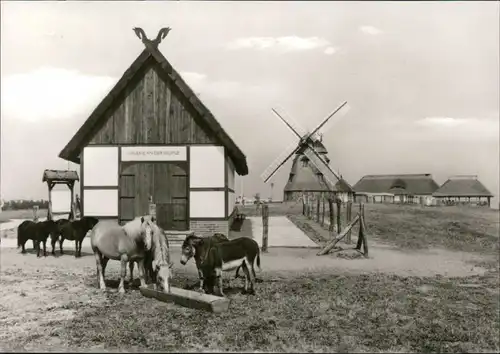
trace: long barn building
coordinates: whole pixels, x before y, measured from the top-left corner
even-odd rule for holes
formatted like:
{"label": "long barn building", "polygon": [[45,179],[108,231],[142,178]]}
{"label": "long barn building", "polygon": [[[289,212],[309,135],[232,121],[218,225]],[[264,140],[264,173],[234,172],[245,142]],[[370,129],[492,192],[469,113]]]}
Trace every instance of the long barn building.
{"label": "long barn building", "polygon": [[166,230],[192,230],[202,235],[209,235],[219,231],[228,235],[231,216],[235,203],[235,174],[248,175],[246,157],[209,111],[157,48],[147,47],[132,64],[60,153],[58,157],[80,164],[82,215],[119,220],[120,224],[149,213],[150,200],[155,204],[158,224]]}

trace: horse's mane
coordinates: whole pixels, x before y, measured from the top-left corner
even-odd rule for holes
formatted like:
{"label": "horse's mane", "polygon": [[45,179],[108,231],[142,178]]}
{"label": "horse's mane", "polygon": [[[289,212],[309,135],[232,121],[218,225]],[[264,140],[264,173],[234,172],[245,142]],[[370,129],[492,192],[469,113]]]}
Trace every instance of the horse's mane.
{"label": "horse's mane", "polygon": [[170,262],[170,256],[169,249],[166,238],[164,234],[162,229],[156,225],[154,225],[153,228],[152,245],[153,243],[153,262],[160,266],[169,266]]}
{"label": "horse's mane", "polygon": [[[128,222],[122,226],[123,229],[130,238],[134,239],[138,239],[141,235],[143,230],[142,227],[141,217],[137,217],[133,220]],[[151,216],[147,215],[143,217],[145,218],[143,219],[151,219]]]}

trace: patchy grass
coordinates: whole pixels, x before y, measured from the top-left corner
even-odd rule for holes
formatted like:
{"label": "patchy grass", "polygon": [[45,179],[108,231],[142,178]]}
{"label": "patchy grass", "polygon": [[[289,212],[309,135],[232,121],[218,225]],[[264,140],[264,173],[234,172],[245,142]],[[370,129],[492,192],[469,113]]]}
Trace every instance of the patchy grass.
{"label": "patchy grass", "polygon": [[[36,331],[16,338],[16,347],[21,348],[31,342],[43,344],[56,337],[61,346],[70,348],[139,351],[204,351],[325,352],[375,352],[379,351],[418,352],[471,352],[499,350],[498,278],[494,276],[453,279],[404,277],[385,275],[340,276],[331,272],[313,275],[306,273],[290,275],[270,274],[258,285],[256,297],[228,291],[232,300],[229,312],[216,315],[147,299],[136,290],[120,296],[114,292],[103,295],[96,293],[91,302],[72,301],[59,306],[62,310],[76,310],[77,316],[71,320],[49,321]],[[179,278],[195,282],[196,278],[191,274],[179,274]],[[86,285],[95,287],[95,279],[91,276],[85,278]]]}
{"label": "patchy grass", "polygon": [[368,230],[368,234],[381,240],[390,242],[404,249],[422,249],[430,247],[441,247],[453,250],[474,252],[499,253],[499,210],[480,208],[436,207],[435,208],[407,207],[399,208],[393,205],[374,207],[368,203],[365,208],[365,218]]}
{"label": "patchy grass", "polygon": [[[8,222],[12,219],[32,219],[33,217],[33,210],[31,209],[27,209],[23,210],[3,210],[0,214],[0,223]],[[47,210],[45,209],[40,209],[38,212],[39,217],[45,217],[47,214]]]}
{"label": "patchy grass", "polygon": [[[365,204],[365,219],[367,227],[368,237],[393,244],[403,249],[424,249],[432,247],[442,247],[452,250],[493,253],[498,254],[499,250],[499,210],[475,207],[422,207],[418,205],[378,204]],[[302,214],[301,203],[269,204],[270,215],[286,215],[314,241],[329,240],[328,231],[321,232],[321,228],[305,224],[296,218]],[[344,206],[341,216],[341,224],[343,229],[347,224]],[[356,215],[360,204],[353,204],[352,217]],[[354,226],[352,234],[357,236],[358,226]],[[318,225],[312,220],[308,220],[308,223]],[[252,206],[250,212],[255,211],[255,207]],[[246,214],[248,209],[243,209]]]}

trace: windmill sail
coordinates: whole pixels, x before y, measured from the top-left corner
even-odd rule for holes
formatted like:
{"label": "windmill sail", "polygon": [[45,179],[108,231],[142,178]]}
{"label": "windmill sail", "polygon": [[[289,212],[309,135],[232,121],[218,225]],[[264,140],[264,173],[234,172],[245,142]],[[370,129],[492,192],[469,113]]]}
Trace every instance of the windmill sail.
{"label": "windmill sail", "polygon": [[292,143],[268,166],[262,174],[261,177],[266,182],[276,173],[279,168],[283,165],[296,153],[299,148],[296,143]]}
{"label": "windmill sail", "polygon": [[329,187],[333,189],[337,183],[341,180],[340,176],[333,171],[326,162],[323,158],[316,153],[310,148],[306,148],[304,151],[304,155],[309,159],[310,163],[314,165],[317,169],[323,176],[324,181],[329,185]]}

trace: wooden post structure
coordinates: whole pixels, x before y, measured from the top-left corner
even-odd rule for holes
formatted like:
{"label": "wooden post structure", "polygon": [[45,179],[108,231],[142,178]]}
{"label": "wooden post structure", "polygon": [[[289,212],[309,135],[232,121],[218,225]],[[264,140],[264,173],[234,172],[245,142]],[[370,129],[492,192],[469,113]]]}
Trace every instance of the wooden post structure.
{"label": "wooden post structure", "polygon": [[[351,221],[352,217],[352,202],[350,199],[347,203],[346,210],[346,222],[348,225]],[[345,243],[350,244],[351,242],[351,229],[347,234]]]}
{"label": "wooden post structure", "polygon": [[320,200],[319,195],[317,195],[316,200],[316,222],[319,223],[320,221]]}
{"label": "wooden post structure", "polygon": [[334,236],[333,235],[335,218],[334,215],[334,205],[332,196],[330,195],[328,199],[329,211],[329,229],[330,237]]}
{"label": "wooden post structure", "polygon": [[365,257],[368,257],[368,246],[366,238],[366,226],[364,220],[364,205],[360,204],[359,214],[360,218],[359,233],[358,239],[356,247],[357,250],[361,250],[361,246],[363,246],[363,252]]}
{"label": "wooden post structure", "polygon": [[325,219],[325,197],[324,193],[320,194],[322,195],[322,213],[321,226],[324,227]]}
{"label": "wooden post structure", "polygon": [[38,215],[39,207],[40,206],[37,205],[33,206],[33,220],[34,222],[38,222]]}
{"label": "wooden post structure", "polygon": [[342,203],[341,199],[337,197],[336,199],[337,211],[337,234],[340,234],[341,232],[341,207]]}
{"label": "wooden post structure", "polygon": [[263,230],[263,234],[261,251],[263,252],[267,252],[268,244],[268,226],[269,214],[268,205],[263,203],[262,208],[262,212]]}
{"label": "wooden post structure", "polygon": [[156,205],[157,204],[153,203],[153,198],[151,195],[149,198],[149,215],[156,217]]}
{"label": "wooden post structure", "polygon": [[51,192],[54,186],[54,184],[50,182],[48,184],[48,192],[49,196],[48,205],[47,216],[47,220],[53,220],[52,209],[52,203]]}

